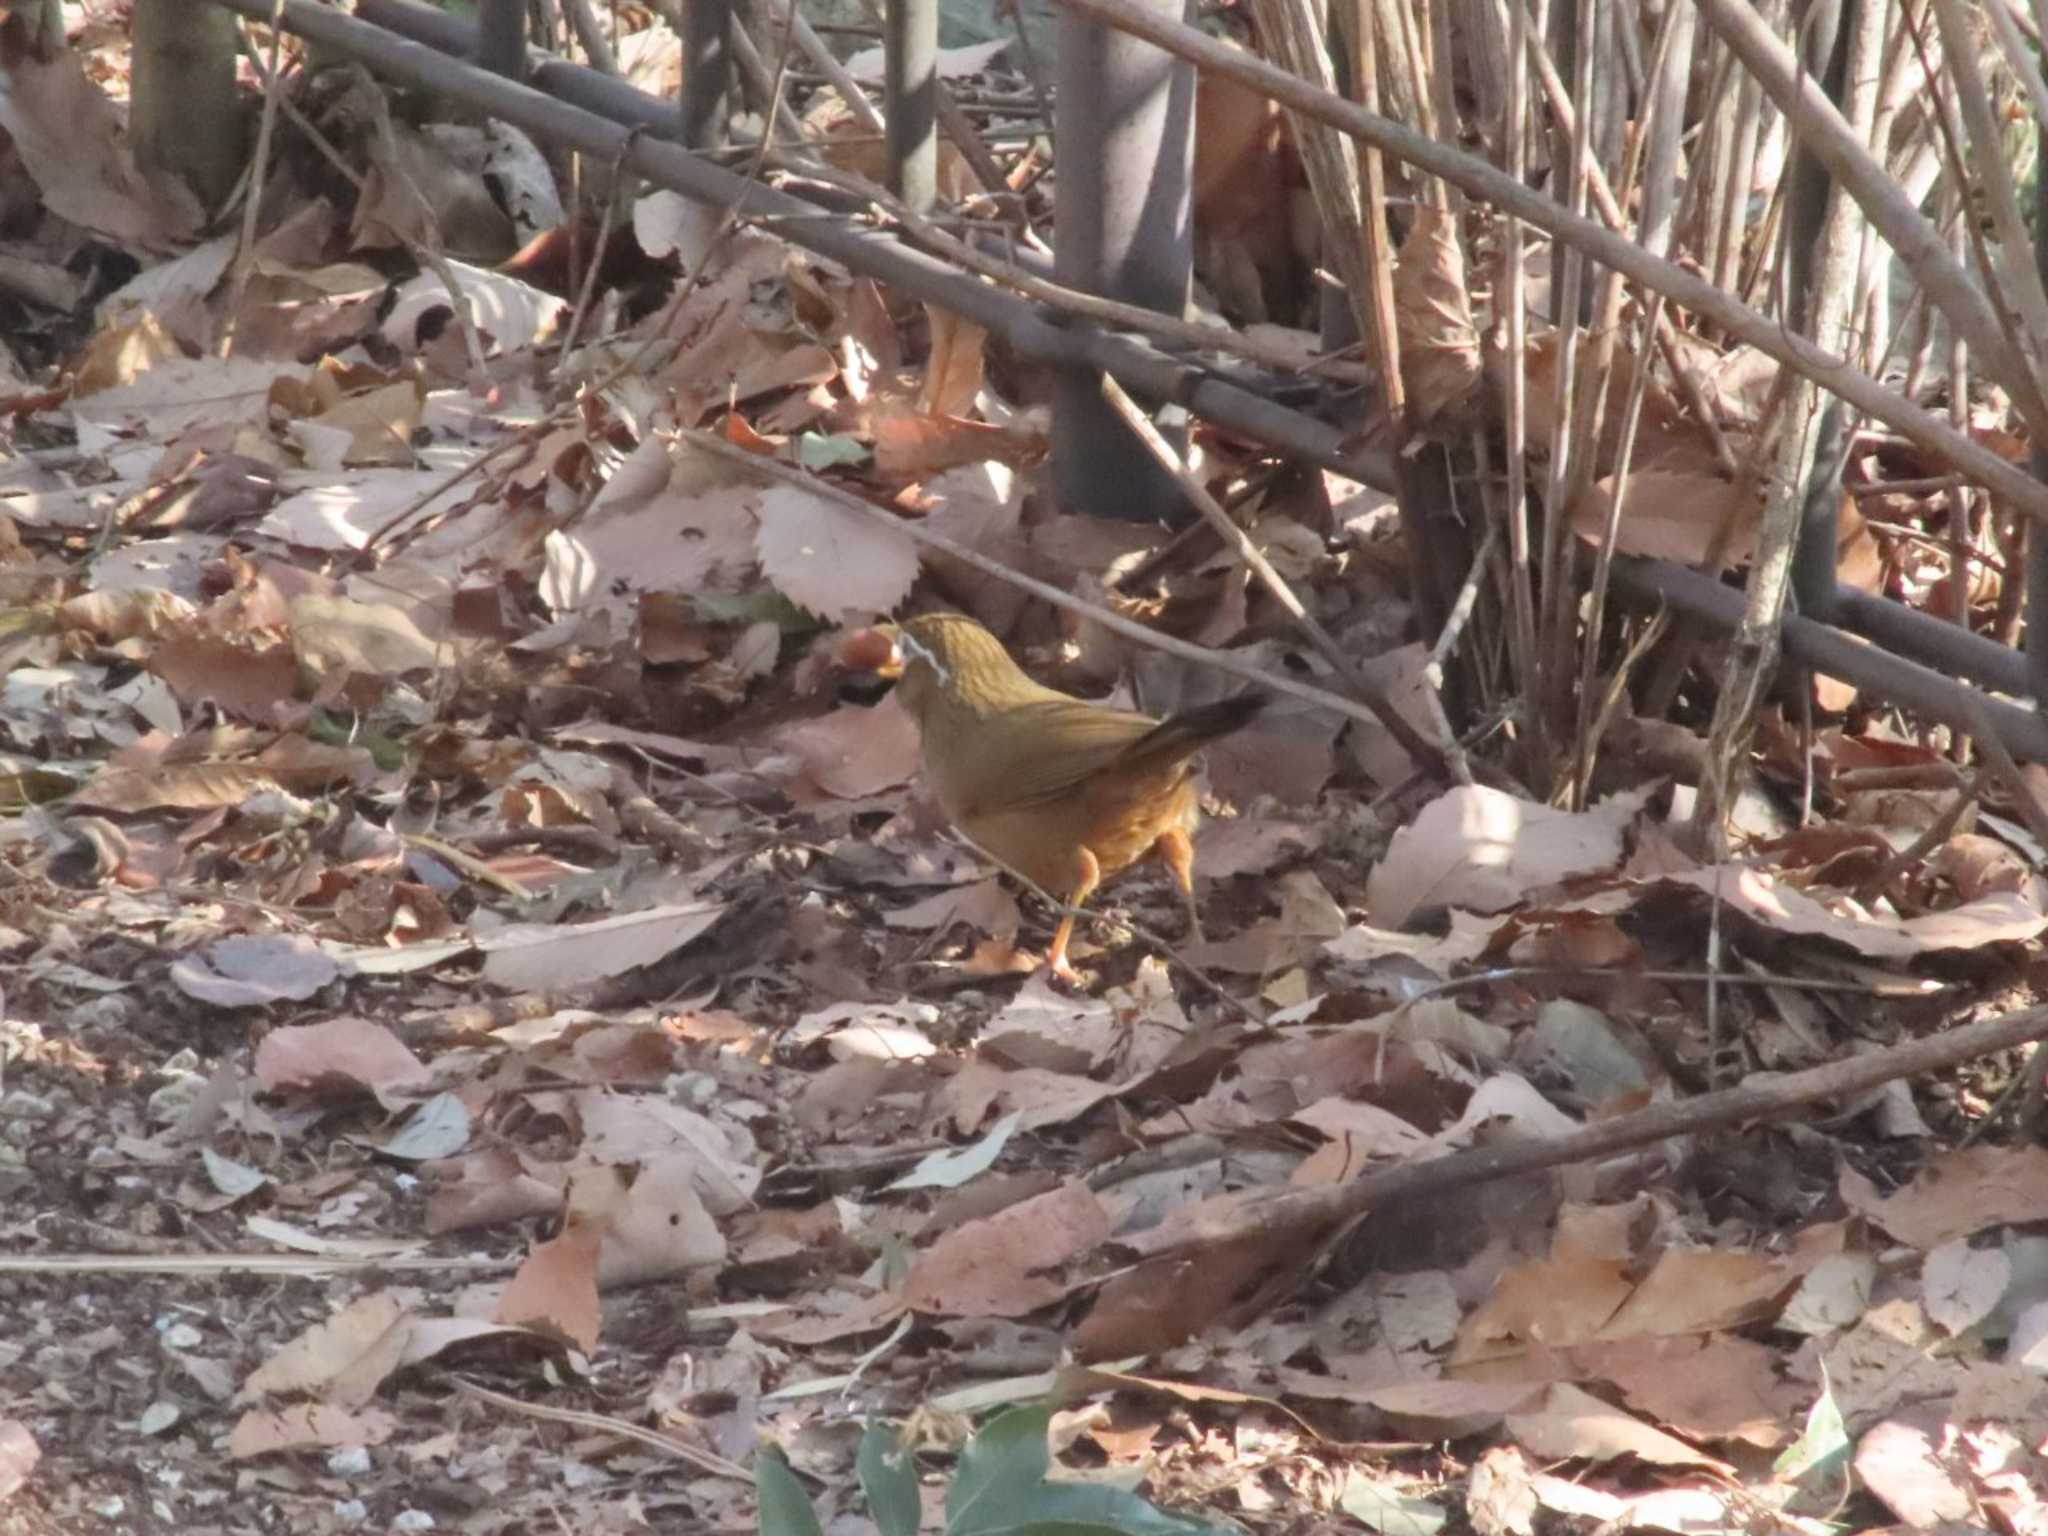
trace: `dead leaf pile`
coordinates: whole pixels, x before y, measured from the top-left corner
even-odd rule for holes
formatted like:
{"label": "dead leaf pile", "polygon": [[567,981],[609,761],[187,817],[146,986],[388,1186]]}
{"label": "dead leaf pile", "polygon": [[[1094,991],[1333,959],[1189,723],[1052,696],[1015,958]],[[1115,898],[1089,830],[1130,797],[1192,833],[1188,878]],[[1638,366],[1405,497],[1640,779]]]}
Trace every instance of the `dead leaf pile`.
{"label": "dead leaf pile", "polygon": [[[509,130],[401,121],[360,71],[321,71],[293,100],[363,178],[345,194],[298,128],[281,135],[247,249],[133,173],[98,85],[22,57],[0,99],[16,171],[43,189],[35,289],[68,310],[72,255],[120,247],[142,270],[96,304],[91,333],[16,369],[0,537],[0,766],[13,808],[0,893],[1,1501],[52,1523],[390,1528],[751,1524],[764,1436],[846,1515],[863,1412],[904,1424],[926,1471],[952,1465],[964,1416],[1049,1399],[1065,1469],[1274,1531],[1338,1510],[1390,1530],[1826,1528],[1831,1518],[2048,1530],[2048,1168],[2031,1145],[1951,1145],[1989,1114],[1993,1081],[1901,1082],[1797,1124],[1687,1140],[1366,1220],[1313,1242],[1243,1235],[1257,1198],[1513,1138],[1546,1138],[1708,1085],[1833,1061],[2022,993],[2047,920],[2041,853],[2010,790],[1883,718],[1766,736],[1735,855],[1703,867],[1678,842],[1701,743],[1675,723],[1620,721],[1583,809],[1435,779],[1384,729],[1286,697],[1211,755],[1198,867],[1209,938],[1179,948],[1178,901],[1159,873],[1116,885],[1074,945],[1092,987],[1056,988],[1034,969],[1054,916],[949,834],[922,783],[913,721],[834,662],[842,633],[909,606],[967,610],[1049,683],[1164,714],[1237,685],[918,543],[923,530],[1164,633],[1342,691],[1220,539],[1074,515],[1045,495],[1039,381],[972,324],[660,193],[636,199],[606,246],[561,208],[545,156]],[[1252,539],[1419,732],[1439,728],[1389,500],[1329,475],[1250,475],[1244,446],[1204,431],[1198,446]],[[1626,489],[1607,444],[1577,531],[1626,551],[1740,565],[1753,544],[1752,496],[1714,467],[1696,422],[1655,382]],[[1477,335],[1455,226],[1421,222],[1402,251],[1404,333],[1430,431],[1483,422],[1501,361]],[[1849,517],[1842,568],[1908,596],[1947,577]],[[1271,112],[1240,101],[1223,201],[1287,159]],[[1750,432],[1770,379],[1731,353],[1712,374],[1724,432]],[[1529,419],[1545,453],[1564,411],[1540,337]],[[875,147],[822,106],[805,117],[854,171]],[[649,26],[620,58],[644,82],[680,67]]]}

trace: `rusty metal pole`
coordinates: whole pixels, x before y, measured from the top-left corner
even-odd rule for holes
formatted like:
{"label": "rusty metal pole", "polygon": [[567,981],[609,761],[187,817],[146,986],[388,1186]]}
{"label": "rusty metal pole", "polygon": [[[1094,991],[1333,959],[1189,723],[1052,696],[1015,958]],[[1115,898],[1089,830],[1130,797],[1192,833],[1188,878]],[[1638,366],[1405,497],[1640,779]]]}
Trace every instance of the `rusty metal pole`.
{"label": "rusty metal pole", "polygon": [[[1186,312],[1192,273],[1191,203],[1195,74],[1191,65],[1149,44],[1063,9],[1058,19],[1056,274],[1060,282],[1087,292],[1179,316]],[[1062,372],[1054,393],[1053,484],[1062,504],[1077,512],[1127,520],[1181,520],[1191,512],[1177,483],[1156,461],[1105,401],[1093,374]],[[1186,446],[1185,415],[1175,406],[1158,418],[1160,429],[1177,448]],[[1190,20],[1188,0],[1147,0],[1148,5],[1174,21]]]}
{"label": "rusty metal pole", "polygon": [[884,89],[889,186],[914,212],[929,212],[937,202],[937,61],[940,12],[938,0],[884,0]]}
{"label": "rusty metal pole", "polygon": [[476,62],[483,68],[510,79],[524,81],[526,71],[528,6],[525,0],[482,0],[477,13],[477,41]]}
{"label": "rusty metal pole", "polygon": [[733,68],[730,35],[733,22],[731,0],[683,0],[683,32],[684,76],[681,91],[682,142],[691,149],[704,150],[722,148],[727,136]]}

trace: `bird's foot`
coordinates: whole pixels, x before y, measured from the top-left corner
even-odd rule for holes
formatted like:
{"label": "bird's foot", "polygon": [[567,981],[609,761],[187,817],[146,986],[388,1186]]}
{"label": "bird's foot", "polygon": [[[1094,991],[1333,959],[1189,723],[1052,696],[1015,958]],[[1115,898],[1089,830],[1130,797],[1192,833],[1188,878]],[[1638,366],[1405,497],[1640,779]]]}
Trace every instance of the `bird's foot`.
{"label": "bird's foot", "polygon": [[1046,968],[1052,979],[1078,990],[1084,989],[1088,983],[1084,974],[1075,968],[1063,949],[1047,955]]}

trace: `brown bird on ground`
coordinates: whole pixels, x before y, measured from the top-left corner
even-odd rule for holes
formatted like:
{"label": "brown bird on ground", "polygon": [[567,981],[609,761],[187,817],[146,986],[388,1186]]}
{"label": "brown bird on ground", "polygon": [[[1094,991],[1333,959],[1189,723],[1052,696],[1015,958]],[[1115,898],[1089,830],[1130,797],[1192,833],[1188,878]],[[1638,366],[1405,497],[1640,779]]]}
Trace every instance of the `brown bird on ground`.
{"label": "brown bird on ground", "polygon": [[[962,615],[937,612],[851,636],[841,654],[844,663],[900,679],[899,693],[919,727],[924,764],[940,805],[956,827],[986,854],[1076,908],[1107,879],[1155,852],[1172,872],[1187,902],[1191,935],[1202,936],[1194,902],[1192,832],[1199,816],[1193,758],[1205,745],[1244,726],[1265,706],[1263,695],[1240,695],[1156,720],[1140,713],[1105,707],[1044,687],[1028,677],[989,630]],[[1079,980],[1066,956],[1075,916],[1063,915],[1046,960],[1055,974],[1069,981]]]}

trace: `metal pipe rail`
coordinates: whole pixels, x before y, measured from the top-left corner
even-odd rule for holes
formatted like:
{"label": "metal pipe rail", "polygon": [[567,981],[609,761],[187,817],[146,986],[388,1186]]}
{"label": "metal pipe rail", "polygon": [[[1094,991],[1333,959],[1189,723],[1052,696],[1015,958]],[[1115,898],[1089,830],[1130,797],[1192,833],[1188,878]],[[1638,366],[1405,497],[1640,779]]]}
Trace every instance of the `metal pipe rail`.
{"label": "metal pipe rail", "polygon": [[[733,207],[802,247],[951,310],[1005,338],[1021,355],[1062,368],[1109,373],[1144,398],[1176,402],[1215,424],[1385,491],[1396,488],[1390,456],[1360,451],[1335,427],[1270,399],[1210,366],[1169,354],[1141,338],[1100,330],[996,287],[845,213],[756,183],[674,143],[680,120],[674,106],[568,61],[532,54],[532,75],[546,93],[449,55],[474,49],[474,28],[408,0],[360,0],[384,25],[353,17],[317,0],[213,0],[262,24],[277,16],[285,28],[361,62],[388,79],[442,93],[551,142],[618,161],[647,181],[716,207]],[[1804,611],[1784,621],[1785,653],[1799,663],[1971,734],[1988,722],[2017,759],[2048,762],[2048,721],[2035,709],[1971,688],[1949,672],[2018,698],[2030,695],[2028,658],[1965,628],[1838,585],[1833,570],[1832,510],[1810,505],[1795,578]],[[1688,568],[1659,560],[1619,559],[1612,574],[1618,590],[1639,602],[1663,603],[1730,631],[1742,614],[1742,593]],[[2029,611],[2048,611],[2048,560],[2029,561]]]}
{"label": "metal pipe rail", "polygon": [[[1142,399],[1176,402],[1213,423],[1376,488],[1391,489],[1395,475],[1389,454],[1357,450],[1337,427],[1276,403],[1197,362],[1173,356],[1138,338],[1077,322],[1002,290],[898,239],[895,235],[744,177],[655,135],[645,117],[639,130],[451,57],[312,0],[213,0],[263,25],[276,16],[286,29],[346,56],[399,83],[436,92],[508,122],[542,139],[611,161],[652,183],[715,207],[732,207],[797,245],[935,303],[1004,338],[1023,356],[1060,367],[1110,373]],[[660,107],[663,128],[675,121],[673,109]]]}

